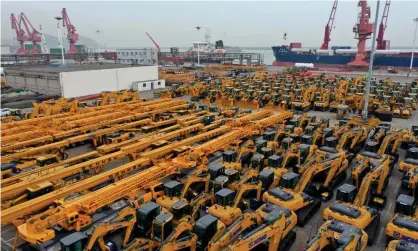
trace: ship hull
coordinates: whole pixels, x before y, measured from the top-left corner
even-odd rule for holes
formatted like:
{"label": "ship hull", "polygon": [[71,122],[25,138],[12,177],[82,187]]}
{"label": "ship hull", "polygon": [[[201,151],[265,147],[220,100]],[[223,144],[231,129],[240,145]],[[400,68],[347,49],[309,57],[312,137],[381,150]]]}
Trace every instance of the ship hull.
{"label": "ship hull", "polygon": [[[308,53],[299,53],[293,52],[286,47],[280,46],[273,46],[272,48],[276,60],[273,63],[273,65],[280,66],[293,66],[297,63],[312,63],[316,67],[327,67],[340,68],[347,67],[348,63],[354,60],[356,54],[336,55],[328,55]],[[373,66],[375,67],[384,68],[391,66],[401,69],[409,69],[411,57],[410,52],[408,57],[408,55],[375,55]],[[413,67],[414,69],[418,68],[418,52],[414,57]]]}

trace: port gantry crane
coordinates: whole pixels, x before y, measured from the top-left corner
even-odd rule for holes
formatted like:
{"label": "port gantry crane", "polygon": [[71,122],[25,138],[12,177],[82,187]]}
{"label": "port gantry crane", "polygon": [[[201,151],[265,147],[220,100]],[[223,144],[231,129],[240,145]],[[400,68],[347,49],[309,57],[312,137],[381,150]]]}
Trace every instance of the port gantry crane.
{"label": "port gantry crane", "polygon": [[22,22],[25,27],[26,31],[26,32],[28,35],[28,41],[32,42],[33,47],[31,51],[29,52],[34,53],[41,53],[41,52],[38,47],[38,43],[42,42],[41,41],[40,33],[36,30],[23,12],[20,15],[20,22]]}
{"label": "port gantry crane", "polygon": [[[17,20],[14,14],[12,12],[11,17],[12,30],[13,29],[14,29],[16,33],[16,39],[19,43],[19,48],[17,51],[18,54],[24,54],[28,52],[29,51],[24,48],[24,42],[28,40],[28,36],[26,35],[24,31],[20,26],[20,20]],[[18,18],[20,19],[20,15]]]}
{"label": "port gantry crane", "polygon": [[366,42],[370,37],[373,32],[373,24],[368,22],[371,16],[370,8],[367,3],[367,0],[360,0],[357,7],[360,7],[360,12],[359,12],[357,24],[353,27],[353,31],[356,35],[355,38],[359,40],[358,43],[358,50],[355,57],[353,61],[348,63],[348,66],[355,66],[366,67],[370,64],[366,60]]}
{"label": "port gantry crane", "polygon": [[386,0],[386,1],[382,17],[378,32],[377,39],[376,38],[377,44],[377,50],[385,50],[389,49],[390,45],[390,41],[388,40],[384,40],[384,34],[387,26],[387,22],[389,11],[391,1],[390,0]]}
{"label": "port gantry crane", "polygon": [[70,47],[68,53],[73,54],[73,53],[77,53],[78,51],[76,48],[75,43],[79,40],[79,36],[77,32],[76,34],[76,29],[74,25],[72,25],[68,15],[66,11],[66,8],[63,8],[62,12],[63,26],[67,28],[67,37]]}
{"label": "port gantry crane", "polygon": [[329,43],[331,40],[331,38],[330,38],[333,27],[333,23],[335,18],[336,10],[337,10],[338,0],[335,0],[329,17],[328,22],[325,28],[324,39],[324,41],[320,48],[322,50],[328,50],[329,44]]}

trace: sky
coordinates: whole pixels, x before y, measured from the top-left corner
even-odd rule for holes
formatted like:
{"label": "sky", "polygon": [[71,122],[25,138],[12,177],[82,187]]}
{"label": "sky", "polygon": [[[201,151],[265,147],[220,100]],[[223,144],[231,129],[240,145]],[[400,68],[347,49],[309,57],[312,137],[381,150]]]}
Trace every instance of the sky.
{"label": "sky", "polygon": [[[196,40],[203,40],[206,29],[210,29],[211,41],[223,40],[225,45],[247,47],[257,46],[262,47],[283,44],[283,34],[287,32],[287,42],[301,42],[305,47],[320,46],[323,40],[324,30],[334,1],[311,1],[274,1],[270,2],[250,1],[237,1],[229,2],[211,1],[163,2],[159,1],[141,2],[129,2],[120,1],[98,2],[57,1],[51,2],[29,1],[1,1],[1,33],[2,39],[10,39],[15,37],[15,31],[11,29],[10,14],[24,12],[35,27],[42,25],[44,32],[51,35],[57,34],[57,24],[54,17],[61,14],[61,9],[65,7],[72,23],[76,27],[78,34],[94,39],[108,48],[119,47],[153,47],[152,43],[144,32],[149,32],[156,42],[162,47],[188,47]],[[391,46],[412,47],[414,26],[413,18],[418,17],[418,1],[406,1],[392,0],[389,13],[385,39],[391,40]],[[358,12],[357,1],[345,1],[339,0],[338,6],[331,36],[331,45],[356,45],[352,28],[356,21]],[[376,1],[369,1],[372,15],[371,22],[375,20]],[[380,4],[379,24],[386,0],[382,0]],[[195,30],[196,25],[203,27],[200,31]]]}

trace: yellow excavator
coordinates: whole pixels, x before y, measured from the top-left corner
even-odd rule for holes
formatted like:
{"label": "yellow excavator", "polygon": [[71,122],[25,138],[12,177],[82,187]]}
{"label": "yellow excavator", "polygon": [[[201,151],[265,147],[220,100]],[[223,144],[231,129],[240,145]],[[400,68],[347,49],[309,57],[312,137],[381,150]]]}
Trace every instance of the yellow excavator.
{"label": "yellow excavator", "polygon": [[192,200],[196,191],[198,195],[202,190],[205,192],[209,192],[209,185],[210,177],[209,173],[203,173],[196,175],[189,175],[184,179],[183,183],[174,180],[164,183],[164,195],[156,199],[156,203],[165,208],[171,212],[173,204],[181,199],[185,198],[187,201]]}
{"label": "yellow excavator", "polygon": [[[272,218],[275,217],[285,218],[287,227],[283,231],[280,242],[279,249],[277,250],[285,250],[292,245],[296,237],[296,233],[292,231],[296,224],[297,218],[293,212],[285,208],[269,204],[265,204],[255,212],[248,212],[239,217],[233,224],[228,227],[215,239],[210,242],[208,247],[208,251],[220,251],[229,246],[234,245],[234,242],[239,241],[240,237],[251,230],[259,227],[261,228],[263,224],[273,224]],[[257,235],[259,230],[252,233]]]}
{"label": "yellow excavator", "polygon": [[[338,172],[342,178],[348,165],[348,163],[343,155],[339,157],[332,157],[313,165],[306,170],[302,177],[298,174],[291,172],[282,175],[280,182],[280,187],[273,188],[263,194],[263,201],[288,208],[296,213],[298,217],[298,225],[304,226],[309,219],[321,208],[321,201],[317,196],[319,192],[324,200],[332,198],[332,187],[336,185],[332,181],[338,181]],[[305,192],[305,189],[315,173],[328,171],[328,174],[323,186],[321,186],[319,190],[313,187]],[[316,191],[309,191],[311,190],[318,190]]]}
{"label": "yellow excavator", "polygon": [[83,232],[76,232],[69,235],[65,237],[60,240],[61,246],[61,250],[69,251],[84,250],[88,251],[93,250],[99,250],[108,251],[117,249],[115,243],[111,242],[105,243],[104,237],[111,232],[119,229],[126,228],[122,244],[122,248],[126,246],[130,240],[132,232],[135,226],[137,218],[136,217],[136,210],[130,207],[126,207],[120,210],[115,218],[108,222],[101,223],[95,226],[90,234],[88,235]]}
{"label": "yellow excavator", "polygon": [[415,198],[404,194],[400,194],[397,199],[395,206],[394,215],[392,219],[388,223],[385,230],[387,243],[395,239],[398,240],[404,240],[412,243],[418,246],[418,216],[417,203]]}
{"label": "yellow excavator", "polygon": [[222,164],[227,168],[235,169],[240,171],[244,168],[248,167],[251,157],[255,154],[256,150],[257,150],[253,140],[247,140],[244,144],[236,146],[237,150],[235,151],[230,150],[223,153],[223,160]]}
{"label": "yellow excavator", "polygon": [[260,200],[261,194],[262,182],[253,182],[242,184],[237,192],[235,192],[227,188],[224,188],[215,193],[215,204],[208,209],[208,213],[216,217],[226,225],[228,226],[232,224],[237,218],[241,216],[248,206],[243,197],[244,195],[252,192],[256,192],[254,199],[250,199],[250,203],[249,207],[252,209],[258,208]]}
{"label": "yellow excavator", "polygon": [[330,90],[326,88],[321,88],[320,93],[320,95],[316,97],[314,102],[313,109],[316,110],[327,111],[330,107]]}
{"label": "yellow excavator", "polygon": [[392,240],[394,241],[390,241],[386,249],[386,251],[418,251],[418,245],[414,243],[410,242],[406,240]]}
{"label": "yellow excavator", "polygon": [[[224,250],[225,251],[241,251],[258,249],[271,251],[282,250],[288,250],[294,242],[296,237],[296,233],[292,231],[292,230],[295,225],[294,214],[289,210],[282,208],[283,211],[277,208],[267,213],[263,212],[265,216],[258,220],[259,222],[255,228],[250,231],[247,227],[246,231],[240,228],[241,223],[242,221],[238,219],[238,221],[229,227],[231,231],[225,232],[225,234],[221,235],[219,239],[215,239],[215,243],[210,243],[208,251]],[[247,221],[247,226],[251,223]]]}
{"label": "yellow excavator", "polygon": [[407,153],[405,157],[405,160],[401,161],[398,168],[399,168],[399,170],[403,172],[407,172],[411,170],[416,169],[418,168],[418,147],[412,147],[407,150]]}
{"label": "yellow excavator", "polygon": [[337,220],[329,220],[324,223],[318,231],[317,235],[311,240],[308,243],[304,249],[306,251],[332,250],[347,251],[363,251],[367,248],[368,236],[363,230],[359,228],[346,223],[341,222]]}
{"label": "yellow excavator", "polygon": [[138,238],[137,243],[141,243],[145,244],[142,250],[154,250],[156,247],[160,250],[168,251],[173,250],[182,250],[185,248],[192,251],[196,250],[197,241],[198,237],[193,231],[193,225],[186,221],[181,222],[175,227],[173,221],[173,216],[170,212],[165,212],[155,217],[152,223],[151,235],[150,238]]}
{"label": "yellow excavator", "polygon": [[[366,231],[368,235],[369,245],[372,245],[376,235],[380,218],[379,212],[374,208],[383,208],[386,202],[384,191],[388,183],[389,167],[391,160],[388,156],[377,166],[373,167],[363,180],[356,195],[357,188],[354,186],[346,183],[338,188],[336,197],[337,201],[323,211],[322,219],[326,220],[335,219],[358,227]],[[377,183],[377,187],[373,188],[374,183]],[[367,204],[375,207],[370,207],[366,206]]]}

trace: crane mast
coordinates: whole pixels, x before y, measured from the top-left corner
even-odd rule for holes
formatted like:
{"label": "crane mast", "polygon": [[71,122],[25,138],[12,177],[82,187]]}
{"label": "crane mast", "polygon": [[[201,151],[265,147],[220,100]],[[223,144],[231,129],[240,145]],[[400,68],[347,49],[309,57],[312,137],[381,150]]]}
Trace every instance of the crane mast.
{"label": "crane mast", "polygon": [[155,41],[150,35],[147,31],[146,34],[150,39],[156,47],[157,48],[157,52],[161,52],[161,50],[159,46]]}
{"label": "crane mast", "polygon": [[389,12],[390,4],[391,0],[387,0],[385,4],[385,5],[382,17],[381,22],[379,26],[378,35],[376,40],[377,42],[377,50],[385,50],[389,49],[389,40],[384,40],[384,35],[387,25],[387,21]]}
{"label": "crane mast", "polygon": [[40,25],[40,32],[42,39],[43,43],[43,47],[44,53],[49,53],[48,47],[46,41],[45,37],[42,30],[42,25]]}
{"label": "crane mast", "polygon": [[78,33],[76,33],[76,29],[74,25],[72,25],[68,15],[66,11],[66,8],[63,8],[62,13],[63,27],[66,27],[67,29],[67,39],[69,42],[70,48],[68,52],[68,53],[73,54],[78,52],[78,51],[75,46],[75,43],[78,41],[79,37]]}
{"label": "crane mast", "polygon": [[41,52],[38,47],[38,43],[41,42],[41,37],[39,36],[40,34],[33,26],[29,20],[23,12],[20,14],[19,23],[23,23],[24,26],[28,35],[27,41],[33,42],[32,43],[33,47],[31,51],[29,52],[34,53],[41,53]]}
{"label": "crane mast", "polygon": [[335,17],[336,12],[338,3],[338,0],[335,0],[330,14],[328,22],[325,28],[324,39],[324,41],[320,48],[322,50],[328,50],[329,44],[329,42],[332,40],[330,39],[332,28],[333,30],[333,24]]}
{"label": "crane mast", "polygon": [[355,58],[352,62],[348,63],[348,66],[366,67],[370,64],[366,60],[366,42],[370,37],[373,32],[374,28],[372,23],[368,23],[371,16],[370,8],[367,4],[367,0],[359,0],[358,6],[360,10],[358,16],[358,20],[356,24],[353,28],[353,32],[357,35],[355,37],[358,41],[358,50],[356,54]]}
{"label": "crane mast", "polygon": [[[25,33],[23,29],[22,30],[19,24],[20,24],[20,20],[19,21],[18,21],[13,13],[11,15],[11,19],[12,29],[14,29],[16,33],[16,39],[19,43],[19,48],[17,52],[19,54],[24,54],[28,52],[24,47],[24,42],[28,40],[28,38]],[[20,18],[20,16],[19,15],[19,20]]]}

